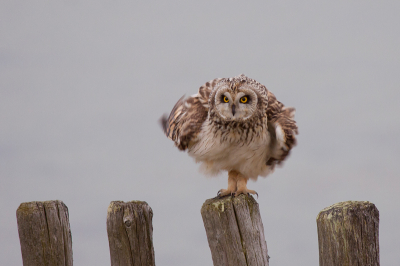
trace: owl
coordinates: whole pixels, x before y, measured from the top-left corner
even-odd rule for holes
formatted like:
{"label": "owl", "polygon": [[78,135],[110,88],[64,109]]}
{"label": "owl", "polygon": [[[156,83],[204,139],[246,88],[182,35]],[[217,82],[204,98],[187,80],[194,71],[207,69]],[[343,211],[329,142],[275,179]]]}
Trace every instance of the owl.
{"label": "owl", "polygon": [[242,74],[232,78],[217,78],[200,87],[198,93],[186,98],[182,97],[174,106],[169,116],[164,115],[160,120],[165,135],[174,142],[177,148],[188,153],[200,166],[200,170],[207,175],[216,175],[222,171],[228,172],[228,184],[227,189],[220,189],[217,194],[220,198],[227,195],[236,196],[240,194],[258,194],[253,190],[247,188],[248,179],[256,180],[260,176],[265,177],[273,171],[276,165],[281,164],[289,154],[290,150],[295,146],[298,128],[294,119],[295,109],[286,107],[262,84]]}

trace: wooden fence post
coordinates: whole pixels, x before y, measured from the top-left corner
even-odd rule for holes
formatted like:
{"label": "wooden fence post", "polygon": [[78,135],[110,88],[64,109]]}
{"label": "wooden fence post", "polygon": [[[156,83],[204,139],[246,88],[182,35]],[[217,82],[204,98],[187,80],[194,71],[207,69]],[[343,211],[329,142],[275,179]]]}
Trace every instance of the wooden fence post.
{"label": "wooden fence post", "polygon": [[212,256],[214,266],[269,266],[269,259],[267,247],[264,235],[264,231],[258,204],[253,197],[241,194],[237,197],[233,197],[229,196],[221,198],[215,198],[206,200],[201,209],[201,212]]}
{"label": "wooden fence post", "polygon": [[146,202],[140,201],[132,201],[127,203],[120,201],[112,201],[108,207],[107,220],[107,230],[109,242],[111,261],[111,266],[155,266],[155,260],[152,236],[153,232],[152,221],[153,213],[151,208]]}
{"label": "wooden fence post", "polygon": [[73,266],[72,253],[72,243],[68,210],[67,206],[61,201],[54,201],[34,202],[21,203],[16,212],[23,264],[25,266]]}
{"label": "wooden fence post", "polygon": [[319,250],[319,266],[356,266],[360,265],[371,266],[379,266],[379,212],[375,205],[367,201],[349,201],[337,203],[324,209],[318,214],[317,219]]}

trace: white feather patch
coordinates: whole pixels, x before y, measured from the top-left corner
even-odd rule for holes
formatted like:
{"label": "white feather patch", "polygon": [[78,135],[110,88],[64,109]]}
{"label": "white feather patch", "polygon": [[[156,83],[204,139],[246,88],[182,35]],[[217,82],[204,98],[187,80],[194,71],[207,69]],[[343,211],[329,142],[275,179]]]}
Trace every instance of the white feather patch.
{"label": "white feather patch", "polygon": [[283,130],[280,125],[276,125],[275,129],[276,137],[277,140],[279,145],[283,150],[287,151],[288,149],[287,145],[285,144],[286,140],[285,132]]}

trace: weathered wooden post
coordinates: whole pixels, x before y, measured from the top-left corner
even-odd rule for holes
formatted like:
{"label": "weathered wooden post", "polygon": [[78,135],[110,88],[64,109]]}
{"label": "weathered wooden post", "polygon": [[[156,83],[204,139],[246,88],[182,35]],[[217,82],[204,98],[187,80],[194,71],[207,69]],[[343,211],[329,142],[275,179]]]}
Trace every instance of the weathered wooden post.
{"label": "weathered wooden post", "polygon": [[379,253],[379,212],[375,205],[367,201],[348,201],[337,203],[324,209],[318,214],[317,219],[319,250],[319,265],[322,266],[380,266]]}
{"label": "weathered wooden post", "polygon": [[72,243],[68,210],[67,206],[61,201],[57,201],[31,202],[21,203],[16,212],[22,256],[24,266],[73,266],[72,253]]}
{"label": "weathered wooden post", "polygon": [[201,212],[212,256],[214,266],[269,266],[269,260],[266,242],[258,204],[253,197],[241,194],[237,197],[233,197],[229,196],[221,198],[217,198],[206,200],[201,209]]}
{"label": "weathered wooden post", "polygon": [[109,242],[111,261],[111,266],[155,266],[155,260],[152,236],[153,232],[152,221],[153,213],[151,208],[146,202],[140,201],[132,201],[127,203],[120,201],[112,201],[108,207],[107,220],[107,230]]}

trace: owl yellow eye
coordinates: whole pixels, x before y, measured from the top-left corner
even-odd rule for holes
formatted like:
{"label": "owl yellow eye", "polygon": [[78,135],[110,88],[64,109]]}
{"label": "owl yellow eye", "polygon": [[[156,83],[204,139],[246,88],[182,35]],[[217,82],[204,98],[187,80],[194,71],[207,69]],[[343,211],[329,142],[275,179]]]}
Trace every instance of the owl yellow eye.
{"label": "owl yellow eye", "polygon": [[242,103],[247,103],[248,102],[248,98],[245,96],[241,98],[240,101]]}
{"label": "owl yellow eye", "polygon": [[226,104],[227,103],[229,102],[229,99],[225,96],[224,95],[223,100]]}

